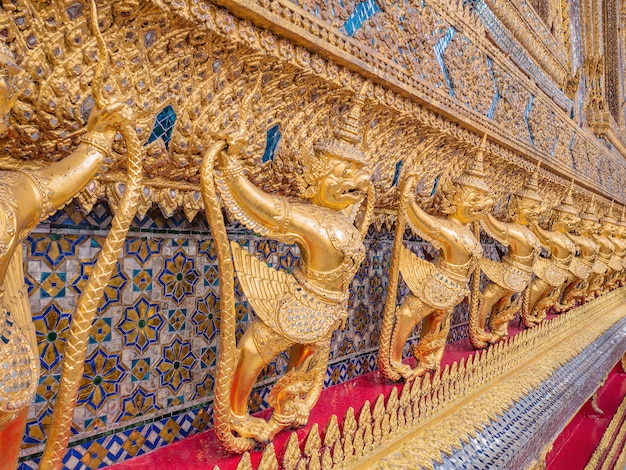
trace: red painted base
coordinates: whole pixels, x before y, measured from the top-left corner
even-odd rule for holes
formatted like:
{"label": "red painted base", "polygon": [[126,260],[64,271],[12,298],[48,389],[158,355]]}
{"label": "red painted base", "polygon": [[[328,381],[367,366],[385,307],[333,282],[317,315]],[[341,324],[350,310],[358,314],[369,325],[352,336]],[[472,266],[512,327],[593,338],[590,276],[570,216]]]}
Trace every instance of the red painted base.
{"label": "red painted base", "polygon": [[547,470],[569,470],[584,469],[593,454],[616,411],[626,395],[626,374],[622,370],[621,365],[618,364],[610,373],[603,387],[598,390],[597,406],[605,413],[600,415],[594,411],[590,400],[583,406],[561,433],[554,443],[552,451],[548,454],[546,460]]}
{"label": "red painted base", "polygon": [[[150,453],[109,467],[115,470],[123,470],[157,468],[164,468],[182,470],[212,470],[216,464],[223,470],[235,470],[240,460],[240,456],[227,453],[221,449],[213,431],[208,431],[161,448]],[[386,398],[393,387],[400,384],[387,381],[377,370],[342,384],[330,387],[322,392],[320,399],[311,413],[308,425],[296,431],[301,443],[314,423],[318,423],[321,431],[330,418],[334,414],[341,420],[351,405],[357,414],[366,400],[373,404],[382,392]],[[442,366],[468,357],[475,352],[468,338],[448,345],[442,361]],[[278,454],[293,431],[288,430],[278,434],[273,442]],[[250,453],[253,467],[260,461],[262,449]],[[511,325],[508,330],[511,337],[517,334],[524,328]],[[271,415],[271,411],[267,410],[256,415],[267,418]],[[548,315],[549,320],[556,315]]]}
{"label": "red painted base", "polygon": [[28,414],[28,407],[23,408],[17,416],[0,434],[0,470],[11,470],[15,468],[23,436],[25,431]]}

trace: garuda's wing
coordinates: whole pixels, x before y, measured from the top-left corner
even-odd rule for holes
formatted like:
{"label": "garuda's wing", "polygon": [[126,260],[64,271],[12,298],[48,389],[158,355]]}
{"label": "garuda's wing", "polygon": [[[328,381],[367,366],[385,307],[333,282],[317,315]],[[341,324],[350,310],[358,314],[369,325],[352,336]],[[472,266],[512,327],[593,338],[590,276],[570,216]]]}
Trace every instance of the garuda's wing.
{"label": "garuda's wing", "polygon": [[39,377],[39,358],[35,330],[31,317],[31,312],[24,280],[22,246],[19,245],[12,257],[7,272],[4,285],[4,296],[0,298],[4,305],[0,306],[0,358],[3,358],[5,368],[8,366],[4,379],[5,386],[0,389],[0,411],[10,412],[28,405],[32,400]]}
{"label": "garuda's wing", "polygon": [[231,249],[238,278],[244,292],[256,315],[267,323],[272,324],[276,313],[278,301],[289,291],[289,286],[296,282],[293,277],[283,272],[276,270],[249,253],[236,242],[231,241]]}
{"label": "garuda's wing", "polygon": [[399,269],[405,282],[411,291],[415,293],[420,292],[421,286],[424,280],[432,276],[434,267],[431,263],[419,257],[405,247],[403,246],[400,253],[400,262]]}
{"label": "garuda's wing", "polygon": [[494,261],[483,256],[479,261],[481,269],[491,281],[506,289],[516,292],[520,292],[525,289],[530,280],[530,273],[525,273],[514,267],[508,264]]}

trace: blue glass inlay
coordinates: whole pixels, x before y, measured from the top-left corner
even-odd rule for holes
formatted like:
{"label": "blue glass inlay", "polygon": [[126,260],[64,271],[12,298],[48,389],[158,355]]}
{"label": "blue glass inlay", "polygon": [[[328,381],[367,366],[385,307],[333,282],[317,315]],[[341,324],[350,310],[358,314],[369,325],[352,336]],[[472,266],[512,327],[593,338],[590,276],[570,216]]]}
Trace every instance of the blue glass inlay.
{"label": "blue glass inlay", "polygon": [[556,149],[557,144],[559,139],[558,140],[558,136],[557,136],[554,141],[552,147],[551,152],[551,156],[553,156],[554,157]]}
{"label": "blue glass inlay", "polygon": [[444,36],[433,46],[435,55],[438,63],[444,75],[444,77],[449,88],[449,92],[452,97],[455,97],[454,92],[451,80],[448,73],[444,60],[443,56],[448,46],[455,35],[456,31],[453,27],[449,27]]}
{"label": "blue glass inlay", "polygon": [[365,21],[377,13],[382,11],[376,0],[365,0],[355,6],[354,12],[350,15],[341,28],[343,29],[348,36],[353,36],[356,31],[360,28]]}
{"label": "blue glass inlay", "polygon": [[431,197],[435,195],[436,191],[437,191],[438,185],[440,181],[441,174],[437,175],[434,181],[433,187],[430,194]]}
{"label": "blue glass inlay", "polygon": [[398,161],[395,167],[394,177],[393,178],[392,187],[394,187],[398,184],[401,171],[403,165],[403,161],[401,160],[399,161]]}
{"label": "blue glass inlay", "polygon": [[491,58],[487,56],[486,61],[490,75],[492,79],[495,93],[492,102],[486,116],[490,119],[493,119],[494,114],[498,103],[501,98],[498,87],[497,79],[493,70],[493,63]]}
{"label": "blue glass inlay", "polygon": [[262,158],[262,162],[273,161],[275,156],[276,151],[282,134],[281,135],[279,124],[276,124],[269,129],[266,134],[266,144],[264,153]]}
{"label": "blue glass inlay", "polygon": [[534,141],[531,128],[529,122],[529,117],[532,107],[534,100],[534,95],[530,95],[530,97],[526,108],[524,112],[524,119],[529,135],[529,137],[531,145],[534,145]]}
{"label": "blue glass inlay", "polygon": [[572,152],[576,136],[576,133],[573,133],[570,142],[569,147],[569,151]]}
{"label": "blue glass inlay", "polygon": [[147,141],[147,145],[161,137],[167,150],[169,148],[169,144],[177,116],[171,105],[167,105],[164,109],[160,111],[156,118],[152,131]]}

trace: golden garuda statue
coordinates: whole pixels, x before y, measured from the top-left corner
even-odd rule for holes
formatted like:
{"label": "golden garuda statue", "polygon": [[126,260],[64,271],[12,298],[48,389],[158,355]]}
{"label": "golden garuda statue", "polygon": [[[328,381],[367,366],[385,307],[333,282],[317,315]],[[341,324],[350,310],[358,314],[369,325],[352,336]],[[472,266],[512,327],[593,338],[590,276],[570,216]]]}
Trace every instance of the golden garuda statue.
{"label": "golden garuda statue", "polygon": [[[221,333],[215,399],[215,430],[223,445],[230,451],[242,452],[255,446],[255,441],[266,442],[285,427],[304,425],[321,392],[326,372],[331,336],[347,317],[348,288],[365,255],[363,242],[372,215],[374,195],[366,158],[361,148],[359,116],[364,103],[362,95],[357,97],[353,106],[333,137],[315,147],[315,156],[307,165],[305,179],[309,185],[303,193],[308,202],[294,202],[276,194],[269,194],[254,186],[245,176],[236,156],[243,142],[249,139],[241,128],[220,136],[207,150],[202,165],[202,189],[207,215],[216,244],[220,269]],[[289,274],[269,267],[235,243],[229,244],[216,192],[232,217],[259,235],[298,245],[301,252],[300,264]],[[289,351],[288,372],[273,387],[269,399],[274,411],[269,421],[249,415],[247,402],[258,375],[267,364],[285,349]],[[236,346],[232,259],[231,252],[239,281],[256,316]],[[366,195],[367,205],[359,227],[355,227],[354,216]],[[243,100],[240,113],[247,118],[254,91]]]}
{"label": "golden garuda statue", "polygon": [[[487,234],[508,248],[508,252],[499,263],[486,258],[481,258],[480,267],[490,280],[481,293],[478,308],[470,308],[469,331],[470,339],[474,347],[483,348],[508,336],[508,325],[520,308],[528,308],[530,290],[528,289],[532,276],[534,264],[541,251],[541,245],[538,238],[527,226],[537,223],[542,212],[542,198],[538,191],[538,167],[520,190],[511,194],[508,207],[512,222],[503,222],[498,220],[490,213],[481,221],[481,225]],[[484,330],[489,317],[489,334]]]}
{"label": "golden garuda statue", "polygon": [[[416,175],[408,175],[403,185],[389,278],[389,287],[384,313],[379,354],[379,364],[384,375],[393,380],[414,378],[439,367],[450,326],[450,318],[455,306],[469,295],[468,283],[469,278],[482,255],[482,248],[480,242],[471,229],[470,224],[484,217],[494,204],[490,189],[484,178],[483,158],[485,138],[469,167],[457,178],[443,188],[443,212],[448,215],[445,219],[427,214],[414,200],[408,200]],[[439,258],[432,263],[420,258],[407,249],[402,242],[403,226],[405,213],[411,229],[422,238],[432,243],[439,251]],[[413,349],[413,354],[418,362],[414,369],[402,362],[402,351],[414,327],[422,322],[422,331],[420,341]],[[393,272],[398,269],[411,292],[396,309],[395,305],[397,277]]]}
{"label": "golden garuda statue", "polygon": [[[111,103],[103,107],[95,106],[88,120],[87,131],[81,138],[81,143],[71,155],[60,161],[38,170],[0,171],[0,398],[0,469],[13,469],[16,463],[26,423],[28,408],[34,395],[39,378],[39,353],[24,280],[22,242],[37,225],[72,199],[96,174],[110,163],[110,149],[117,130],[131,120],[120,103]],[[23,73],[14,61],[13,55],[4,41],[0,39],[0,106],[2,117],[0,124],[0,132],[6,140],[9,114],[19,91]]]}
{"label": "golden garuda statue", "polygon": [[601,223],[599,221],[596,231],[592,234],[593,240],[598,244],[598,254],[592,270],[593,271],[590,277],[586,300],[591,300],[604,293],[604,284],[611,276],[613,270],[609,267],[609,263],[616,267],[613,255],[615,248],[615,244],[608,238],[612,233],[612,229],[614,220],[611,215],[613,203],[612,202],[609,211]]}
{"label": "golden garuda statue", "polygon": [[[623,206],[622,215],[618,223],[618,228],[617,232],[622,242],[626,243],[626,206]],[[622,273],[618,278],[617,283],[620,287],[623,287],[626,281],[626,258],[624,256],[622,266],[623,264]]]}
{"label": "golden garuda statue", "polygon": [[605,290],[611,290],[619,286],[619,284],[624,272],[624,262],[626,258],[626,241],[621,237],[622,227],[624,223],[624,211],[622,211],[622,215],[620,221],[615,220],[612,216],[612,213],[609,213],[609,218],[605,218],[603,221],[603,226],[607,225],[606,232],[607,236],[614,245],[615,248],[612,256],[608,264],[610,270],[610,274],[605,281]]}
{"label": "golden garuda statue", "polygon": [[575,306],[577,302],[582,300],[588,288],[590,279],[598,256],[598,244],[594,241],[593,236],[597,231],[599,227],[598,219],[595,213],[595,206],[593,197],[591,203],[588,207],[580,216],[580,222],[573,233],[567,233],[568,236],[576,246],[578,253],[572,260],[569,267],[570,272],[573,276],[569,280],[563,287],[558,297],[559,301],[553,307],[556,312],[563,312]]}
{"label": "golden garuda statue", "polygon": [[535,278],[531,284],[530,291],[529,305],[528,309],[522,311],[522,321],[529,328],[542,322],[545,318],[547,310],[555,304],[557,295],[561,292],[562,286],[568,282],[573,276],[569,270],[569,266],[576,253],[576,247],[567,234],[575,229],[575,225],[579,222],[578,211],[574,204],[572,194],[573,180],[565,195],[558,206],[552,208],[550,230],[543,229],[536,223],[530,226],[535,234],[550,253],[550,258],[538,258],[534,266]]}

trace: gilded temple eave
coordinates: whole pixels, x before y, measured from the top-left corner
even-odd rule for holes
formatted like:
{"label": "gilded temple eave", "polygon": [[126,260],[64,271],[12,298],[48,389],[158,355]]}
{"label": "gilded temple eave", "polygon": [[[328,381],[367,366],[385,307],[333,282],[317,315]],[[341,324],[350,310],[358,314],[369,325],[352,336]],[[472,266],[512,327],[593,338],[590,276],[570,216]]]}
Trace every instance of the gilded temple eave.
{"label": "gilded temple eave", "polygon": [[[229,99],[211,103],[200,101],[206,108],[200,115],[185,103],[197,102],[199,87],[222,87],[226,77],[240,77],[241,64],[254,63],[260,57],[267,57],[266,70],[274,74],[267,86],[275,88],[281,74],[317,77],[309,94],[356,92],[364,76],[375,85],[368,97],[373,114],[372,125],[385,123],[386,131],[370,139],[369,155],[384,153],[383,147],[392,138],[398,152],[380,165],[378,209],[393,208],[395,197],[391,185],[395,164],[402,159],[424,164],[412,143],[413,135],[406,130],[419,128],[418,135],[440,134],[446,136],[440,154],[458,155],[478,144],[478,134],[490,134],[489,153],[494,166],[504,164],[527,170],[537,159],[545,163],[544,179],[563,185],[575,176],[583,195],[587,190],[621,201],[626,175],[622,158],[598,141],[589,131],[582,129],[532,80],[519,70],[486,36],[482,23],[473,13],[454,2],[442,2],[415,12],[449,32],[448,48],[472,47],[486,82],[475,82],[476,76],[465,75],[451,50],[440,52],[445,67],[434,64],[424,71],[413,64],[420,56],[404,58],[376,40],[375,47],[333,25],[286,0],[268,5],[228,0],[228,8],[264,28],[260,29],[209,3],[159,2],[145,3],[136,15],[144,20],[142,35],[157,31],[158,41],[149,49],[126,44],[112,55],[149,60],[142,70],[125,63],[121,69],[128,83],[140,86],[142,72],[154,80],[147,95],[131,91],[126,95],[137,111],[137,125],[142,142],[147,142],[155,114],[169,104],[191,129],[191,134],[178,124],[173,132],[174,149],[158,148],[158,141],[148,146],[145,204],[157,203],[168,213],[194,196],[198,210],[203,205],[191,189],[196,185],[201,143],[198,138],[209,125],[208,116],[224,116]],[[30,87],[40,104],[34,107],[32,98],[23,100],[23,109],[15,113],[16,127],[24,145],[13,153],[30,159],[34,166],[51,157],[43,150],[53,144],[62,153],[69,150],[81,131],[81,119],[71,118],[87,95],[82,92],[56,104],[55,116],[63,121],[54,129],[46,129],[52,114],[46,108],[50,87],[54,92],[55,80],[66,80],[71,76],[58,67],[50,80],[34,77],[38,87]],[[266,175],[272,164],[259,161],[265,142],[265,130],[272,125],[304,116],[305,108],[278,113],[267,108],[255,116],[257,124],[247,154],[252,176],[272,186]],[[210,44],[227,44],[240,49],[238,65],[214,76],[205,64],[193,65],[200,74],[192,80],[181,72],[201,49],[215,50],[218,46],[206,47]],[[115,182],[123,180],[124,146],[117,145],[119,168],[97,184],[98,188],[82,195],[87,207],[98,198],[113,195]],[[10,29],[17,55],[33,64],[45,59],[45,50],[38,45],[27,47],[25,33]],[[111,27],[103,33],[113,42],[137,20],[111,22],[112,9],[105,7],[103,13]],[[174,48],[184,58],[169,71],[154,61]],[[283,139],[281,151],[289,165],[297,164],[296,144]],[[82,16],[66,22],[64,27],[81,30]],[[39,152],[33,150],[32,133],[39,134]],[[76,53],[69,47],[64,60],[72,64]],[[299,134],[309,134],[312,126],[293,128]],[[194,35],[210,35],[211,39],[195,43]],[[477,98],[479,88],[492,88],[485,97]],[[5,158],[4,166],[10,168],[22,163]],[[312,125],[322,124],[324,114],[318,112]],[[434,166],[430,180],[444,167]],[[340,109],[328,108],[333,120]],[[89,67],[86,63],[84,84],[88,83]],[[168,79],[155,79],[160,70]],[[511,188],[522,183],[512,179]],[[38,112],[38,118],[25,116]],[[320,106],[311,102],[307,107]]]}
{"label": "gilded temple eave", "polygon": [[[379,99],[382,104],[395,107],[397,111],[415,116],[422,107],[421,113],[428,115],[430,111],[471,132],[481,133],[488,132],[499,145],[497,153],[505,159],[515,153],[529,160],[541,160],[557,174],[569,180],[575,174],[554,156],[554,148],[551,154],[513,133],[501,122],[497,122],[474,110],[470,104],[463,102],[441,88],[437,87],[415,74],[412,69],[400,66],[397,51],[381,51],[353,38],[297,5],[287,0],[265,5],[260,2],[225,0],[216,2],[232,11],[237,15],[307,48],[311,52],[317,53],[334,62],[341,64],[380,85],[387,91],[374,94],[374,99]],[[524,87],[537,106],[545,106],[543,119],[550,119],[549,114],[555,115],[566,129],[582,141],[579,146],[591,146],[589,150],[615,162],[621,161],[596,140],[594,135],[578,127],[555,102],[541,88],[536,82],[521,71],[488,39],[483,25],[470,10],[453,1],[433,3],[432,8],[452,25],[470,39],[475,46],[496,61]],[[470,145],[475,145],[475,140],[469,136],[464,139],[454,136]],[[389,95],[391,90],[399,97],[396,103]],[[588,180],[583,176],[580,180],[584,187]],[[427,123],[438,119],[425,117]],[[411,103],[401,103],[402,98],[408,99]],[[322,71],[318,66],[314,71]]]}

